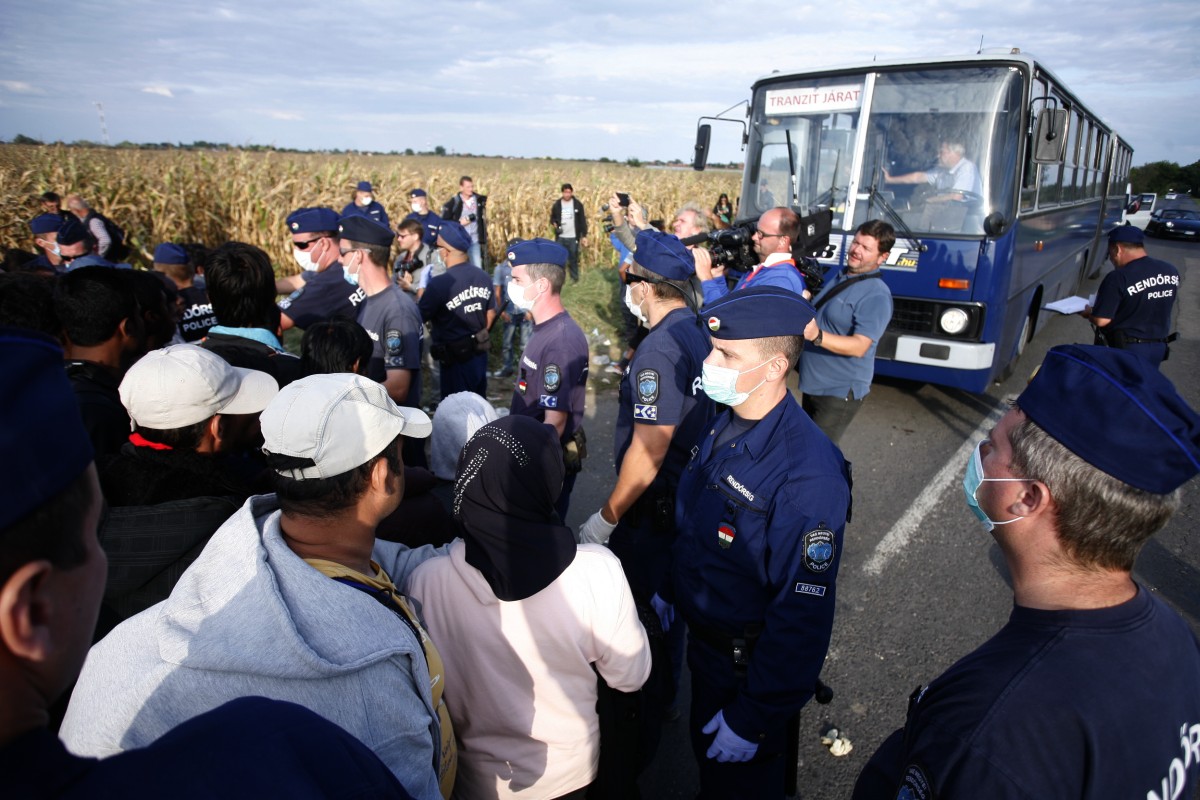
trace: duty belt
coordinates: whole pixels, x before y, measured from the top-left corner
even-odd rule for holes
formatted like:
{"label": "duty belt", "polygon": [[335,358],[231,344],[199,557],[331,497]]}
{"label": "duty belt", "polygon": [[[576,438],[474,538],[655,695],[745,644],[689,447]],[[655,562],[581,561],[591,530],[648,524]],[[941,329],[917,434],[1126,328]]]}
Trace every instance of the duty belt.
{"label": "duty belt", "polygon": [[740,635],[734,635],[687,619],[687,624],[690,634],[702,642],[717,650],[731,655],[735,675],[741,679],[747,674],[749,658],[764,626],[758,624],[748,625]]}
{"label": "duty belt", "polygon": [[1168,336],[1163,338],[1145,339],[1126,335],[1124,340],[1128,343],[1159,343],[1168,344],[1177,340],[1179,334],[1173,333]]}

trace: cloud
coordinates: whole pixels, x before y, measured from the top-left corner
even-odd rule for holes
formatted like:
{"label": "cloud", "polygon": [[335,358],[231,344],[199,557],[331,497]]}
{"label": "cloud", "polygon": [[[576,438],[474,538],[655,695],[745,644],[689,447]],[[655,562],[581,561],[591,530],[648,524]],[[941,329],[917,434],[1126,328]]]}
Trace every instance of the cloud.
{"label": "cloud", "polygon": [[10,92],[20,94],[35,94],[37,95],[44,94],[44,91],[23,81],[4,80],[0,82],[0,87]]}
{"label": "cloud", "polygon": [[142,88],[141,91],[145,93],[158,95],[169,98],[173,98],[174,95],[169,87],[163,86],[148,86]]}
{"label": "cloud", "polygon": [[303,116],[295,112],[273,110],[265,112],[270,118],[283,121],[303,121]]}

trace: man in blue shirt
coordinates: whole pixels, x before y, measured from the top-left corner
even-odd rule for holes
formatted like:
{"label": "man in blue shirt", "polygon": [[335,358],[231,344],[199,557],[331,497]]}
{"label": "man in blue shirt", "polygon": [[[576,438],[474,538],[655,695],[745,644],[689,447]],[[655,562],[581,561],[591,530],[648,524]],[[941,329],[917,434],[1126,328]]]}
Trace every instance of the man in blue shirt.
{"label": "man in blue shirt", "polygon": [[891,292],[881,278],[879,269],[886,260],[895,241],[894,229],[886,222],[871,219],[858,227],[850,247],[846,267],[826,283],[813,302],[818,314],[804,336],[808,341],[800,367],[800,383],[804,409],[831,440],[837,443],[862,405],[872,382],[876,348],[892,316]]}
{"label": "man in blue shirt", "polygon": [[813,695],[830,641],[835,605],[835,585],[850,502],[849,467],[838,450],[805,415],[788,390],[786,380],[802,353],[803,331],[814,315],[810,304],[792,291],[763,285],[734,292],[705,307],[702,313],[714,345],[703,366],[703,388],[713,401],[728,407],[698,436],[679,481],[675,507],[677,530],[671,573],[653,602],[665,627],[677,623],[676,611],[689,626],[688,662],[692,678],[691,739],[700,770],[701,798],[780,798],[784,796],[787,725]]}
{"label": "man in blue shirt", "polygon": [[1103,278],[1096,295],[1095,307],[1086,308],[1081,314],[1096,326],[1109,346],[1130,350],[1158,365],[1167,358],[1173,306],[1178,293],[1180,276],[1177,269],[1169,263],[1150,258],[1144,250],[1144,230],[1130,225],[1121,225],[1109,232],[1108,257],[1115,269]]}
{"label": "man in blue shirt", "polygon": [[854,798],[1174,798],[1194,796],[1200,781],[1200,644],[1184,620],[1130,575],[1140,550],[1179,507],[1180,487],[1200,471],[1200,419],[1151,362],[1131,353],[1102,347],[1065,345],[1050,349],[1038,373],[970,458],[963,484],[966,503],[1003,553],[1015,603],[1008,622],[993,638],[910,697],[906,724],[880,747],[857,780]]}
{"label": "man in blue shirt", "polygon": [[[734,291],[750,286],[777,286],[804,296],[806,290],[804,280],[794,260],[791,247],[798,237],[800,223],[798,215],[784,206],[768,210],[759,220],[752,241],[756,253],[763,261],[737,280]],[[722,266],[712,266],[708,251],[696,248],[696,272],[701,281],[705,302],[710,303],[730,292]]]}
{"label": "man in blue shirt", "polygon": [[572,490],[586,454],[582,430],[589,362],[589,349],[585,335],[563,306],[560,296],[570,252],[561,245],[541,238],[513,243],[509,248],[506,260],[513,273],[508,287],[509,303],[533,319],[532,334],[521,358],[510,409],[511,414],[530,416],[554,428],[562,447],[566,474],[556,507],[561,520],[565,520]]}
{"label": "man in blue shirt", "polygon": [[302,272],[276,280],[276,292],[291,294],[280,303],[282,329],[286,330],[294,326],[304,329],[319,321],[333,317],[354,319],[365,296],[362,289],[347,282],[339,259],[338,216],[332,209],[324,207],[299,208],[287,217],[286,224],[292,240],[293,256]]}

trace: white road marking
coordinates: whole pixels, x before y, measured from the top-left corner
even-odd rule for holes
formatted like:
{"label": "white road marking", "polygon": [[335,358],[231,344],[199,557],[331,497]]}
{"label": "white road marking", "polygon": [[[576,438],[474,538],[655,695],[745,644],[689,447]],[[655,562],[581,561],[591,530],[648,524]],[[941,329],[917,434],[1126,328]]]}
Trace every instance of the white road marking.
{"label": "white road marking", "polygon": [[1008,400],[1013,398],[1007,398],[983,419],[975,431],[967,438],[879,543],[871,557],[862,568],[867,574],[879,576],[892,557],[906,548],[912,536],[920,527],[925,517],[940,501],[943,494],[963,472],[965,463],[978,441],[982,440],[1010,406]]}

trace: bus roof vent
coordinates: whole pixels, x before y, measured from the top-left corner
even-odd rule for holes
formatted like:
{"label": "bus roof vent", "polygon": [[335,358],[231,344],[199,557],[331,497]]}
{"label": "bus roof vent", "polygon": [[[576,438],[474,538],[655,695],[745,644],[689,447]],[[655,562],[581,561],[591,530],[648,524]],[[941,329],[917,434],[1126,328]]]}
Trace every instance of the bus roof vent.
{"label": "bus roof vent", "polygon": [[998,55],[1017,55],[1021,54],[1021,49],[1018,47],[989,47],[985,48],[981,48],[979,54]]}

